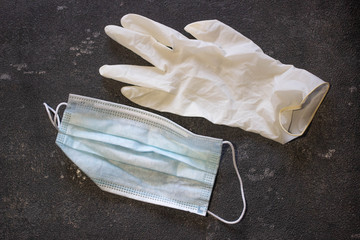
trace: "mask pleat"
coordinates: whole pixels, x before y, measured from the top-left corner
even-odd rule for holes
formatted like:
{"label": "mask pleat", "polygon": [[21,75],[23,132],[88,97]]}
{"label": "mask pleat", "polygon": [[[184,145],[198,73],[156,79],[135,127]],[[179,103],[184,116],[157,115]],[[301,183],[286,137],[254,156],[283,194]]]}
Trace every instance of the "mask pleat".
{"label": "mask pleat", "polygon": [[67,135],[63,138],[62,143],[69,147],[90,153],[111,160],[116,165],[124,164],[131,165],[135,167],[148,169],[179,177],[186,178],[209,184],[209,179],[214,179],[216,172],[212,173],[217,169],[211,169],[205,166],[203,167],[213,171],[209,172],[188,165],[177,159],[184,157],[173,154],[163,154],[156,149],[146,146],[139,146],[139,148],[143,147],[145,151],[139,151],[135,148],[132,148],[95,141],[84,138],[75,137]]}
{"label": "mask pleat", "polygon": [[[127,143],[130,144],[138,143],[153,149],[157,149],[168,154],[175,154],[178,156],[186,156],[178,159],[178,160],[197,168],[207,171],[211,171],[214,172],[214,170],[206,169],[204,166],[209,164],[209,162],[216,164],[216,163],[220,156],[218,152],[210,151],[208,150],[221,149],[221,144],[217,143],[215,144],[210,142],[206,147],[202,142],[201,145],[194,141],[191,145],[186,142],[192,139],[190,136],[185,139],[178,136],[174,133],[169,133],[154,127],[150,129],[143,125],[127,119],[114,119],[118,123],[114,126],[108,123],[114,121],[111,119],[100,119],[93,115],[84,117],[87,119],[85,120],[80,120],[85,118],[81,115],[76,113],[71,113],[71,118],[69,115],[69,124],[67,134],[72,134],[71,129],[78,132],[75,134],[80,134],[80,127],[86,129],[84,133],[88,136],[89,129],[91,131],[93,139],[99,139],[99,141],[111,142],[113,144],[123,145]],[[128,146],[133,148],[140,146]],[[78,126],[79,128],[73,129]],[[192,160],[190,162],[186,160]]]}
{"label": "mask pleat", "polygon": [[[103,114],[102,115],[98,115],[91,111],[82,108],[76,105],[76,112],[68,112],[72,114],[69,120],[69,124],[82,127],[106,134],[107,135],[117,136],[134,140],[144,144],[180,154],[207,162],[216,162],[219,156],[212,151],[208,150],[218,149],[217,150],[221,148],[221,142],[207,142],[205,146],[204,142],[198,141],[190,135],[185,137],[180,135],[179,133],[166,131],[160,127],[148,125],[132,119],[125,118],[120,118],[116,116]],[[192,144],[188,144],[189,140]]]}
{"label": "mask pleat", "polygon": [[131,193],[136,197],[145,198],[140,200],[155,203],[151,199],[155,201],[160,200],[166,200],[168,203],[187,205],[188,211],[195,206],[206,206],[211,194],[212,185],[206,184],[186,178],[182,178],[134,166],[117,162],[109,161],[105,158],[99,156],[88,152],[72,148],[58,142],[59,147],[64,151],[66,155],[70,156],[74,163],[98,185],[104,190],[122,195]]}

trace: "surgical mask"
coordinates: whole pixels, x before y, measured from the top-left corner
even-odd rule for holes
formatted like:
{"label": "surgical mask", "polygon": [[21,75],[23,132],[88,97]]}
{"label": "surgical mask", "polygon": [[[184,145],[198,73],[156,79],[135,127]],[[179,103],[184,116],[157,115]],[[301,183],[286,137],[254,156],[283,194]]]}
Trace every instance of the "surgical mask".
{"label": "surgical mask", "polygon": [[[77,95],[70,94],[69,98],[67,103],[60,103],[55,110],[44,103],[51,122],[58,131],[56,143],[69,158],[98,186],[103,190],[122,196],[146,202],[191,212],[204,216],[208,213],[224,223],[231,224],[237,223],[243,218],[246,206],[242,181],[236,165],[234,147],[230,142],[215,138],[194,134],[173,122],[161,116],[142,110],[119,104]],[[243,203],[243,209],[239,218],[234,221],[227,221],[209,211],[208,207],[218,168],[223,144],[229,145],[232,150],[232,158],[235,170],[239,180]],[[60,122],[59,111],[60,107],[67,105]]]}

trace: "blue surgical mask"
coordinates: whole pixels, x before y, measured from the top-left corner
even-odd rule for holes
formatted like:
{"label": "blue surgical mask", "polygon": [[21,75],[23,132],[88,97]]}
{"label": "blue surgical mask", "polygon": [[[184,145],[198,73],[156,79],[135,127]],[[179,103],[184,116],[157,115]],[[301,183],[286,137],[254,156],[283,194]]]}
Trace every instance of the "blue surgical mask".
{"label": "blue surgical mask", "polygon": [[[50,119],[52,123],[58,131],[56,143],[69,158],[104,191],[146,202],[191,212],[204,216],[208,213],[221,221],[230,224],[236,224],[243,218],[246,206],[242,183],[235,161],[234,146],[229,142],[215,138],[197,135],[161,116],[142,110],[119,104],[77,95],[70,94],[68,102],[59,104],[55,110],[44,103]],[[243,209],[239,218],[234,221],[226,221],[208,210],[208,207],[218,168],[223,144],[230,145],[233,155],[233,163],[239,180],[243,203]],[[62,105],[66,105],[61,122],[58,112]]]}

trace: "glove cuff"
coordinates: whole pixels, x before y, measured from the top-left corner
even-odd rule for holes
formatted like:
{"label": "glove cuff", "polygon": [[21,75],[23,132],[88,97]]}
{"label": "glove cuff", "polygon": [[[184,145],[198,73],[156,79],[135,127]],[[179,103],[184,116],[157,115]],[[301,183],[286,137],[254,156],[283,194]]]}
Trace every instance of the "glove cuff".
{"label": "glove cuff", "polygon": [[330,85],[314,75],[305,70],[292,67],[278,79],[275,80],[275,92],[273,101],[281,99],[281,104],[278,105],[279,113],[279,124],[282,130],[282,133],[278,142],[285,143],[299,136],[303,135],[310,124],[317,110],[321,104],[327,93]]}

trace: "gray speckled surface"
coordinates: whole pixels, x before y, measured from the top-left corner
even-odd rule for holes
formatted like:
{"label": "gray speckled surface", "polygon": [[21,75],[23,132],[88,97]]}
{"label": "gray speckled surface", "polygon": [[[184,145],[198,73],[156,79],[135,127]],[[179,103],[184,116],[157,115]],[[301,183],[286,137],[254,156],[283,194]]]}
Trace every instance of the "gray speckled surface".
{"label": "gray speckled surface", "polygon": [[[0,146],[0,239],[360,239],[359,126],[360,83],[359,78],[359,4],[355,1],[190,1],[186,0],[174,1],[39,1],[7,1],[0,4]],[[123,83],[103,78],[97,73],[100,65],[119,63],[149,65],[143,59],[109,39],[102,30],[108,24],[119,24],[121,17],[128,13],[137,13],[158,21],[180,31],[190,22],[208,19],[217,19],[231,26],[258,44],[267,54],[283,62],[308,70],[331,84],[330,90],[305,136],[285,145],[281,145],[257,135],[233,128],[214,125],[203,119],[182,117],[167,113],[160,114],[196,133],[225,139],[235,143],[240,171],[243,178],[248,205],[245,219],[237,225],[227,226],[210,217],[203,217],[185,212],[144,203],[103,192],[68,159],[55,144],[56,131],[51,125],[42,105],[44,101],[53,106],[67,99],[69,93],[79,94],[138,107],[120,94]],[[241,204],[237,181],[231,164],[229,149],[225,148],[209,209],[228,218],[235,218],[240,212]]]}

